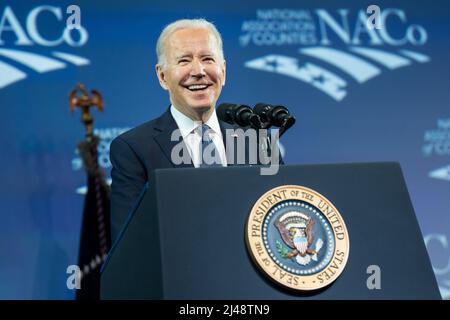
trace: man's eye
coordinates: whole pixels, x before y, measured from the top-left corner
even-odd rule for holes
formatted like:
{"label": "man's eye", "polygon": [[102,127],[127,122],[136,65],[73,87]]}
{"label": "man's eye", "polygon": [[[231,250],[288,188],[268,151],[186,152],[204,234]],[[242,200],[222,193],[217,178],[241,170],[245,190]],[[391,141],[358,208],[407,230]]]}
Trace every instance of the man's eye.
{"label": "man's eye", "polygon": [[210,62],[214,62],[215,61],[214,58],[210,57],[206,57],[205,59],[204,57],[204,61]]}
{"label": "man's eye", "polygon": [[189,60],[187,59],[181,59],[177,62],[180,64],[185,64],[189,62]]}

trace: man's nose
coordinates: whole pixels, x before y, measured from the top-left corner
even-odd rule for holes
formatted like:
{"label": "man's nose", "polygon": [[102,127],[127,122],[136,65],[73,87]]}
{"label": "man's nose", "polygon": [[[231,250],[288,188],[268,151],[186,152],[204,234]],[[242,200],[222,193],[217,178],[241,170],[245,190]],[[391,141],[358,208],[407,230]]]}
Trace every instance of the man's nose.
{"label": "man's nose", "polygon": [[205,76],[205,70],[204,66],[200,60],[195,59],[192,61],[191,76],[196,77],[201,77]]}

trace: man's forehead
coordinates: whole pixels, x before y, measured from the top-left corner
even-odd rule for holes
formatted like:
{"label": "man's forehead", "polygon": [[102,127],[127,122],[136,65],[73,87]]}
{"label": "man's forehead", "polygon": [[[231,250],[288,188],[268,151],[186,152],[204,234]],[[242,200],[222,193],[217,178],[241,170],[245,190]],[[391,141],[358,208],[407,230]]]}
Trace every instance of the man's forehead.
{"label": "man's forehead", "polygon": [[206,39],[210,37],[214,38],[212,31],[206,28],[184,28],[176,30],[169,35],[169,38],[178,38],[183,39],[196,37],[199,38],[204,38]]}
{"label": "man's forehead", "polygon": [[171,34],[168,38],[166,42],[166,49],[170,50],[179,51],[199,50],[204,51],[209,51],[210,54],[215,54],[218,48],[218,44],[216,39],[212,32],[207,29],[180,29]]}

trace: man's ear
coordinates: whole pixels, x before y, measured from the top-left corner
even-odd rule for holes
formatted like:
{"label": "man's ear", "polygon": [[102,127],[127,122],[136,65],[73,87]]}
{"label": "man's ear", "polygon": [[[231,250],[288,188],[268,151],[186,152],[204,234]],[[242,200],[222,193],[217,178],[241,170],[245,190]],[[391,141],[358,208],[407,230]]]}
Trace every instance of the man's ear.
{"label": "man's ear", "polygon": [[161,66],[162,65],[156,64],[155,68],[156,72],[160,85],[164,90],[168,90],[167,83],[166,85],[165,75],[163,70]]}
{"label": "man's ear", "polygon": [[223,82],[222,86],[224,86],[226,81],[226,61],[224,60],[222,69],[223,75]]}

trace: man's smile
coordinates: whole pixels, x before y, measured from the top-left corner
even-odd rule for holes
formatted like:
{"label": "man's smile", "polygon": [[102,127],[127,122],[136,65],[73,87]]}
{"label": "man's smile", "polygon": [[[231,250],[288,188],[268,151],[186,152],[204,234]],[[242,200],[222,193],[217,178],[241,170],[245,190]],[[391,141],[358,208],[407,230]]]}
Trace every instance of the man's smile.
{"label": "man's smile", "polygon": [[199,91],[207,89],[212,84],[191,84],[193,85],[183,86],[187,89],[191,91]]}

